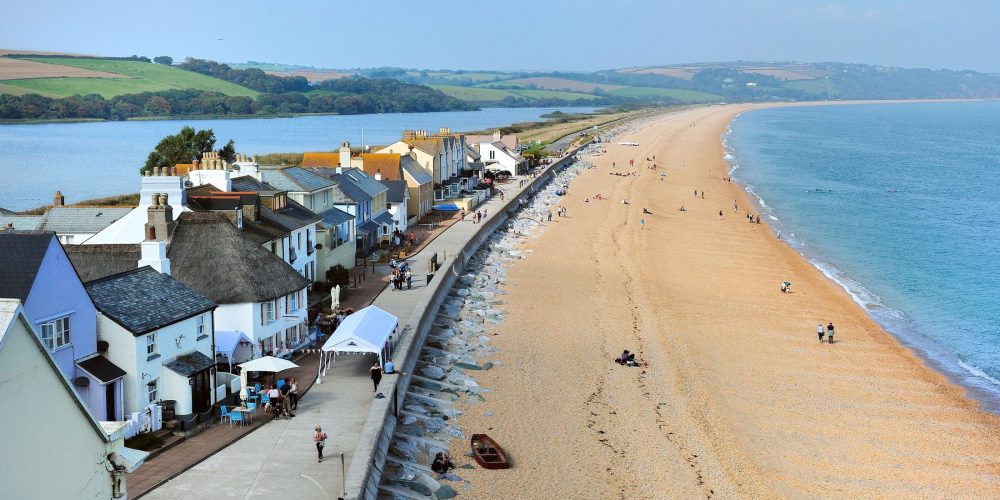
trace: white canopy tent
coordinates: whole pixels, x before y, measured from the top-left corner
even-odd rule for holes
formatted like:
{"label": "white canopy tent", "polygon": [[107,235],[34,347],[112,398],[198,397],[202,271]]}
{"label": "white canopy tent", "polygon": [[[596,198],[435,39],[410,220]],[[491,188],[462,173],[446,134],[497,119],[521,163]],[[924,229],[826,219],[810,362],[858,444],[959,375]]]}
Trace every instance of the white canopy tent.
{"label": "white canopy tent", "polygon": [[398,326],[398,318],[373,304],[346,317],[323,346],[321,350],[321,358],[316,383],[321,383],[321,376],[324,375],[330,363],[334,361],[337,353],[373,353],[378,355],[380,366],[386,357],[391,357],[392,345],[390,341]]}
{"label": "white canopy tent", "polygon": [[215,348],[216,354],[220,354],[226,356],[230,367],[230,372],[232,371],[233,357],[236,350],[241,344],[250,346],[252,355],[253,340],[245,333],[240,331],[217,331],[215,333]]}

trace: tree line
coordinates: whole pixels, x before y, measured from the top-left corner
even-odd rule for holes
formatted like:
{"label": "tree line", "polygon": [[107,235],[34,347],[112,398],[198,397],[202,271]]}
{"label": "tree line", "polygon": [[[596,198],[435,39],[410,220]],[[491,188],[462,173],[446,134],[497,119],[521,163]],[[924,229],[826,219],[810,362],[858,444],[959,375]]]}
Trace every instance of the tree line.
{"label": "tree line", "polygon": [[229,96],[216,92],[193,90],[171,90],[122,95],[106,99],[97,94],[54,98],[33,94],[17,96],[6,94],[0,95],[0,120],[37,119],[77,119],[122,120],[146,117],[195,116],[264,116],[286,114],[311,113],[359,114],[366,113],[446,111],[476,109],[475,105],[451,97],[428,87],[405,84],[392,80],[383,81],[351,78],[336,85],[319,87],[326,92],[262,94],[256,99],[244,96]]}

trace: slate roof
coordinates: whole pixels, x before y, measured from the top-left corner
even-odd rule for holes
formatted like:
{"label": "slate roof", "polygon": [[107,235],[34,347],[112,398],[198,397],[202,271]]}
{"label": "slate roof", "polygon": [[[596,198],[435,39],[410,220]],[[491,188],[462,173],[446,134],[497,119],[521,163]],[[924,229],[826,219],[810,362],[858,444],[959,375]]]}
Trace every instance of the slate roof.
{"label": "slate roof", "polygon": [[409,156],[405,156],[401,158],[401,167],[405,173],[411,177],[420,185],[433,182],[433,177],[421,166],[417,160]]}
{"label": "slate roof", "polygon": [[215,212],[183,212],[179,218],[179,223],[168,250],[173,275],[185,284],[219,304],[229,304],[273,300],[304,288],[311,283],[289,265],[254,241],[240,234],[224,214]]}
{"label": "slate roof", "polygon": [[69,245],[64,248],[81,280],[85,283],[102,278],[136,269],[141,256],[141,249],[140,244],[96,244],[92,245]]}
{"label": "slate roof", "polygon": [[361,170],[356,168],[352,168],[350,169],[343,169],[341,176],[350,179],[373,198],[378,195],[387,191],[387,188],[378,181]]}
{"label": "slate roof", "polygon": [[263,181],[281,190],[293,192],[314,192],[332,187],[332,180],[300,167],[287,167],[278,169],[261,169],[260,174]]}
{"label": "slate roof", "polygon": [[12,224],[14,230],[37,230],[42,221],[43,216],[39,215],[35,216],[25,215],[6,215],[0,214],[0,231],[5,231],[8,224]]}
{"label": "slate roof", "polygon": [[257,179],[252,176],[246,175],[231,179],[231,183],[233,191],[255,192],[263,192],[282,191],[267,183],[258,181]]}
{"label": "slate roof", "polygon": [[26,301],[37,275],[50,243],[55,236],[53,232],[33,231],[1,231],[0,236],[0,297],[19,299],[22,303]]}
{"label": "slate roof", "polygon": [[200,351],[192,351],[192,352],[178,356],[173,360],[163,364],[163,366],[184,377],[188,377],[207,368],[213,366],[216,362]]}
{"label": "slate roof", "polygon": [[368,234],[376,231],[381,227],[378,223],[370,220],[356,227],[356,232],[359,234]]}
{"label": "slate roof", "polygon": [[208,298],[192,289],[174,277],[159,272],[148,266],[89,282],[85,285],[96,307],[108,317],[137,336],[142,335],[216,308],[216,304]]}
{"label": "slate roof", "polygon": [[363,162],[363,168],[366,173],[373,177],[378,173],[382,180],[398,180],[400,176],[400,155],[393,153],[366,153],[361,155]]}
{"label": "slate roof", "polygon": [[378,223],[392,226],[395,222],[395,221],[391,213],[387,212],[383,212],[377,216],[372,219]]}
{"label": "slate roof", "polygon": [[13,211],[0,207],[0,215],[16,215],[17,213]]}
{"label": "slate roof", "polygon": [[132,207],[52,207],[47,210],[42,219],[39,229],[54,231],[58,233],[95,233],[99,232],[114,222],[132,211]]}
{"label": "slate roof", "polygon": [[322,220],[323,224],[329,227],[333,227],[355,219],[355,217],[349,213],[336,208],[333,208],[318,214]]}
{"label": "slate roof", "polygon": [[387,202],[402,203],[405,199],[407,189],[407,185],[405,181],[397,180],[384,180],[380,182],[389,189],[386,194]]}
{"label": "slate roof", "polygon": [[471,158],[475,161],[480,160],[481,156],[479,152],[473,147],[467,144],[465,148],[465,154]]}
{"label": "slate roof", "polygon": [[[347,197],[349,204],[361,203],[372,199],[372,196],[352,179],[342,174],[336,174],[331,178],[338,183],[339,190]],[[345,203],[337,201],[340,205]]]}
{"label": "slate roof", "polygon": [[406,142],[411,145],[416,149],[433,156],[439,156],[442,152],[442,144],[440,140],[428,139],[430,140],[407,140]]}
{"label": "slate roof", "polygon": [[125,376],[127,373],[102,355],[98,355],[76,363],[78,367],[95,377],[103,383],[107,383]]}
{"label": "slate roof", "polygon": [[332,200],[334,204],[338,204],[347,205],[356,203],[354,199],[345,192],[337,179],[339,174],[337,173],[335,168],[314,167],[308,170],[332,180],[334,184],[330,191]]}

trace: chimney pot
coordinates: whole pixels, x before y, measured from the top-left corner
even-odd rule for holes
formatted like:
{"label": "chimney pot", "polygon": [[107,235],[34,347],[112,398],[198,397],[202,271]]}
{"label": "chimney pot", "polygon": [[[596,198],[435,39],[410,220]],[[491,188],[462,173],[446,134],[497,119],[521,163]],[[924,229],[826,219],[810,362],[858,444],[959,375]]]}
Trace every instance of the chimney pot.
{"label": "chimney pot", "polygon": [[61,193],[61,191],[57,190],[54,197],[54,205],[57,206],[64,206],[64,197]]}
{"label": "chimney pot", "polygon": [[9,222],[8,222],[6,226],[7,230],[12,230],[13,228],[13,223]]}

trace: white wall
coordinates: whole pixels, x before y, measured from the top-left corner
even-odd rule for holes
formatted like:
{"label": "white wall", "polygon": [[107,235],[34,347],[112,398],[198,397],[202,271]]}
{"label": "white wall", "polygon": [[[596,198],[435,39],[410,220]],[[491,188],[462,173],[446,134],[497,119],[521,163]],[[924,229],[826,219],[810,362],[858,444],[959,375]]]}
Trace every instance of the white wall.
{"label": "white wall", "polygon": [[197,350],[214,360],[212,341],[212,312],[204,313],[206,338],[197,341],[195,316],[157,330],[157,357],[148,360],[146,339],[149,334],[137,337],[101,313],[98,320],[98,336],[109,343],[108,358],[128,373],[124,380],[124,410],[128,414],[138,411],[149,403],[147,384],[157,379],[159,400],[177,400],[175,412],[180,415],[192,413],[191,389],[186,377],[182,377],[163,367],[164,363],[174,360],[177,356]]}

